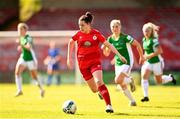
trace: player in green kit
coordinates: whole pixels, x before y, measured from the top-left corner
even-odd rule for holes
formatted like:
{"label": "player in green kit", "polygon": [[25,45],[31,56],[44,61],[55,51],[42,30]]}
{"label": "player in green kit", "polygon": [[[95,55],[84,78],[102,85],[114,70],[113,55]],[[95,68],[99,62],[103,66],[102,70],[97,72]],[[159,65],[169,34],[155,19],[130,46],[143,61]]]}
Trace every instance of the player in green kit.
{"label": "player in green kit", "polygon": [[38,78],[37,71],[37,61],[33,48],[33,44],[32,37],[27,34],[28,28],[28,26],[24,23],[19,23],[17,28],[18,32],[19,38],[17,41],[19,44],[17,49],[22,52],[21,53],[21,54],[16,65],[15,72],[15,80],[17,88],[17,92],[15,96],[17,97],[18,96],[23,95],[22,88],[22,80],[21,73],[27,68],[29,69],[32,77],[32,79],[36,80],[37,84],[40,89],[40,93],[41,97],[43,97],[45,92],[42,86],[41,82]]}
{"label": "player in green kit", "polygon": [[[133,79],[129,76],[131,71],[132,65],[133,67],[133,62],[134,60],[132,51],[131,46],[132,45],[136,47],[140,57],[139,62],[141,64],[143,63],[144,59],[143,55],[143,51],[140,45],[137,40],[136,40],[129,35],[125,34],[121,32],[121,24],[120,20],[112,20],[110,24],[112,35],[108,38],[108,42],[112,44],[118,51],[127,61],[127,63],[123,63],[115,54],[115,83],[117,83],[121,88],[126,97],[128,98],[130,102],[130,106],[136,106],[136,102],[127,87],[127,84],[130,84],[131,90],[132,92],[135,91],[135,87]],[[106,48],[108,47],[103,47],[103,52],[105,56],[108,56],[110,53],[110,49]]]}
{"label": "player in green kit", "polygon": [[143,30],[142,28],[144,36],[143,41],[143,48],[145,52],[144,57],[146,60],[143,65],[141,69],[141,85],[143,90],[144,96],[145,97],[141,99],[142,102],[149,101],[148,88],[149,85],[148,80],[150,77],[151,72],[153,72],[155,80],[156,80],[157,84],[164,84],[170,82],[171,82],[174,84],[176,84],[176,80],[174,78],[172,74],[167,75],[163,75],[163,71],[164,65],[163,59],[161,56],[161,55],[163,52],[161,47],[158,41],[158,33],[159,27],[152,23],[146,23],[145,25],[144,23]]}

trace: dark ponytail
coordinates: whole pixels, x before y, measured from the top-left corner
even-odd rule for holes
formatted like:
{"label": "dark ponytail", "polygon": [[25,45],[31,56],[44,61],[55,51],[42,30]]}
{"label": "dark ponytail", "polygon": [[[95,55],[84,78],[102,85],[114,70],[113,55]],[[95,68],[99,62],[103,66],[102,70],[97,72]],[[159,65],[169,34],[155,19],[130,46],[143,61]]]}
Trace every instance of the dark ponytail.
{"label": "dark ponytail", "polygon": [[81,16],[79,19],[80,21],[84,21],[86,23],[92,23],[94,17],[90,12],[86,12],[86,14]]}

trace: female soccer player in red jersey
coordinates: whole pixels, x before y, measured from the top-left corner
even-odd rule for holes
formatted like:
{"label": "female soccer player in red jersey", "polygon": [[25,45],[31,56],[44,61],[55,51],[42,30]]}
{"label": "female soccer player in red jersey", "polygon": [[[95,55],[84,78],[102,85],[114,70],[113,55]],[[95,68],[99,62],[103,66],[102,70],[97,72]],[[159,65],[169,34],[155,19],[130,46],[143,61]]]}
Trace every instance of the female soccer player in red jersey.
{"label": "female soccer player in red jersey", "polygon": [[87,12],[86,14],[81,16],[79,19],[79,26],[80,30],[71,38],[69,42],[68,47],[67,64],[70,69],[72,69],[73,63],[72,58],[72,54],[75,43],[77,41],[78,48],[77,53],[77,57],[80,71],[87,83],[91,90],[95,93],[99,91],[106,103],[106,112],[109,113],[113,113],[113,108],[112,110],[111,102],[108,90],[105,85],[102,79],[102,73],[101,60],[99,44],[102,43],[106,46],[110,48],[114,53],[118,55],[121,60],[126,63],[127,62],[125,58],[119,54],[117,50],[109,43],[107,42],[105,38],[100,32],[95,29],[92,28],[91,24],[93,19],[93,15],[91,13]]}

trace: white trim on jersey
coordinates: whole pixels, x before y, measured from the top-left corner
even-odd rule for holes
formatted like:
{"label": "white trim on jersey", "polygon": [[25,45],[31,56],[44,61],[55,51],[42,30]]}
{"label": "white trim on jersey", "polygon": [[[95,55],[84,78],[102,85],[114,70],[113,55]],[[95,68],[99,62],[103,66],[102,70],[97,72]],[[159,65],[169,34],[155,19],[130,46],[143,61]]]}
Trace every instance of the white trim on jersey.
{"label": "white trim on jersey", "polygon": [[38,67],[38,62],[34,51],[31,47],[30,51],[32,55],[33,59],[33,60]]}
{"label": "white trim on jersey", "polygon": [[[153,51],[154,53],[157,49],[156,48],[156,45],[159,43],[157,41],[159,40],[155,39],[155,43],[156,41],[157,43],[153,45]],[[160,61],[163,61],[163,59],[161,55],[159,55],[161,54],[157,55]],[[154,41],[153,40],[153,42],[154,42]]]}
{"label": "white trim on jersey", "polygon": [[130,62],[130,64],[129,75],[130,73],[134,63],[134,59],[132,50],[131,45],[130,43],[126,43],[126,46],[128,51]]}

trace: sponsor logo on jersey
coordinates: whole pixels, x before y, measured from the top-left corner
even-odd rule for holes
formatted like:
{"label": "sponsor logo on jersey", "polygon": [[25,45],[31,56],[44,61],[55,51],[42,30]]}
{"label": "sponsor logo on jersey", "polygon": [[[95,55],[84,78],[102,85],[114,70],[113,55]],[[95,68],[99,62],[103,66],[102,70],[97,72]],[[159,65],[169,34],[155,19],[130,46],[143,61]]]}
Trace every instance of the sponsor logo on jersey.
{"label": "sponsor logo on jersey", "polygon": [[93,38],[93,40],[97,40],[97,36],[94,35]]}
{"label": "sponsor logo on jersey", "polygon": [[90,41],[86,41],[85,43],[84,41],[84,46],[88,47],[91,46],[91,42]]}

